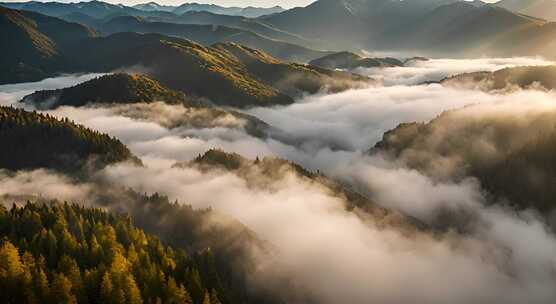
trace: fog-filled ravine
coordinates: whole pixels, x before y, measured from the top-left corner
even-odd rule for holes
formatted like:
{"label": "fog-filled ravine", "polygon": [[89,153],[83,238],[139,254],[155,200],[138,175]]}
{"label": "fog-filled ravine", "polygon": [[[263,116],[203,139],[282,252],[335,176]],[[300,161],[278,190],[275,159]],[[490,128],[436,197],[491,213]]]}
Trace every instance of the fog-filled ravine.
{"label": "fog-filled ravine", "polygon": [[[542,209],[522,203],[517,208],[510,198],[486,189],[474,170],[466,170],[478,156],[471,154],[469,161],[464,154],[469,151],[483,157],[481,165],[523,149],[524,137],[552,133],[549,117],[556,117],[556,92],[532,87],[495,92],[442,84],[441,80],[457,74],[498,70],[520,66],[553,65],[551,61],[529,57],[511,58],[451,59],[417,60],[402,67],[358,68],[353,71],[377,81],[340,92],[321,91],[297,97],[293,104],[267,107],[236,108],[224,107],[217,114],[210,108],[168,102],[92,104],[77,107],[65,105],[37,111],[48,116],[68,119],[89,129],[108,134],[124,144],[139,161],[108,164],[84,179],[56,169],[32,168],[14,171],[0,170],[0,198],[8,207],[17,198],[57,199],[106,208],[105,197],[123,189],[130,189],[139,193],[167,195],[169,199],[199,209],[209,208],[239,221],[267,245],[265,251],[245,241],[251,265],[247,272],[247,284],[287,303],[551,303],[556,299],[556,216],[553,203]],[[36,91],[68,88],[105,74],[69,74],[36,82],[0,86],[0,105],[35,111],[38,104],[18,101]],[[399,147],[406,153],[391,153],[388,144],[403,144],[404,133],[394,133],[399,124],[413,123],[432,124],[425,133],[412,133],[409,140],[423,135],[425,144]],[[537,174],[520,171],[539,182],[552,164],[546,168],[535,168]],[[460,154],[451,154],[443,143],[455,145]],[[444,115],[453,115],[458,120],[446,120],[433,124]],[[502,132],[511,127],[526,128],[523,132]],[[225,225],[217,217],[207,220],[214,225]],[[393,135],[392,143],[382,141],[385,133]],[[422,166],[414,165],[416,159],[427,164]],[[278,163],[270,158],[287,160]],[[159,218],[160,225],[169,219]]]}

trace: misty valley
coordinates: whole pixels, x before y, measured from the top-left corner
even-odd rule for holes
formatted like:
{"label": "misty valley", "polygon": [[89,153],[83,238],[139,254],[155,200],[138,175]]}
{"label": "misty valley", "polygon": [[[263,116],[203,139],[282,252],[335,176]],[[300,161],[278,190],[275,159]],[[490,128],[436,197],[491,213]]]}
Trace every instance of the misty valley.
{"label": "misty valley", "polygon": [[0,291],[0,303],[93,304],[381,304],[556,303],[556,0],[465,1],[461,0],[318,0],[309,4],[293,1],[215,1],[203,3],[153,2],[0,2]]}

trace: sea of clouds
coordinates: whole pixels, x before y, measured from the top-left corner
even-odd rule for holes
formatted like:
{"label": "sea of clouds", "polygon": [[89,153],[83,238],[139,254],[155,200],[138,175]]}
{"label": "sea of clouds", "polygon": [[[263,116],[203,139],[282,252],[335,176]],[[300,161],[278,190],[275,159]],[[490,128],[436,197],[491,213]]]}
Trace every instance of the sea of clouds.
{"label": "sea of clouds", "polygon": [[[105,169],[96,178],[143,192],[159,192],[198,208],[212,207],[238,219],[278,249],[272,260],[265,256],[258,261],[259,271],[253,274],[253,283],[274,286],[279,294],[290,296],[289,291],[272,282],[285,275],[291,278],[294,287],[304,291],[318,303],[535,303],[543,304],[556,302],[556,238],[545,224],[546,219],[533,211],[520,211],[488,205],[481,186],[472,178],[455,181],[434,181],[421,172],[407,168],[402,162],[366,153],[386,132],[403,122],[428,121],[445,111],[467,107],[480,113],[484,109],[520,115],[519,101],[527,101],[528,106],[552,111],[556,109],[556,94],[550,92],[522,91],[501,95],[443,87],[437,84],[415,85],[461,72],[489,70],[510,66],[546,63],[538,59],[508,59],[448,60],[416,62],[414,67],[366,71],[372,76],[381,75],[386,85],[330,94],[308,96],[289,106],[270,108],[254,108],[246,111],[284,132],[290,139],[253,137],[240,128],[223,124],[201,128],[180,125],[170,128],[164,123],[174,113],[184,111],[183,106],[169,106],[156,117],[134,115],[130,106],[76,108],[63,107],[47,112],[60,117],[67,117],[86,126],[117,137],[145,162],[144,168],[122,163]],[[340,198],[332,196],[317,184],[310,183],[292,174],[276,181],[271,190],[250,187],[243,179],[231,172],[206,172],[191,168],[172,168],[173,163],[190,160],[212,148],[219,148],[248,157],[275,156],[287,159],[352,185],[382,206],[405,214],[425,223],[432,223],[440,210],[472,214],[471,225],[462,234],[458,229],[426,230],[407,235],[393,227],[377,227],[372,220],[346,210]],[[33,195],[83,201],[93,194],[94,184],[74,181],[61,175],[43,170],[13,173],[0,172],[0,195]],[[37,89],[60,88],[78,83],[97,75],[81,75],[46,80],[40,83],[0,86],[0,104],[16,106],[21,97]],[[293,297],[291,303],[304,302]],[[156,104],[141,107],[161,107]]]}

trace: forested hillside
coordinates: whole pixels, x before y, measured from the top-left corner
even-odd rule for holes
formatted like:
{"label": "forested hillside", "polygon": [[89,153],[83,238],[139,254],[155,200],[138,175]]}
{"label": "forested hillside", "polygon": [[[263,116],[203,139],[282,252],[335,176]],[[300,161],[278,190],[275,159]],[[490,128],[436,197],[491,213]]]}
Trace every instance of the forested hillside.
{"label": "forested hillside", "polygon": [[78,107],[91,103],[96,103],[109,104],[114,103],[118,104],[143,103],[149,103],[159,101],[171,104],[181,104],[192,106],[193,102],[189,99],[181,92],[170,90],[163,86],[157,81],[141,74],[130,74],[118,73],[99,77],[72,87],[62,89],[43,91],[38,91],[23,98],[22,102],[33,104],[39,107],[48,109],[66,105]]}
{"label": "forested hillside", "polygon": [[[109,106],[116,112],[129,118],[156,122],[167,128],[211,128],[220,127],[242,129],[250,135],[260,138],[274,137],[279,140],[287,140],[284,132],[251,115],[214,106],[203,100],[187,96],[181,92],[168,89],[157,81],[142,74],[129,74],[120,73],[105,75],[68,88],[38,91],[23,97],[21,102],[42,110],[55,109],[60,106],[71,106],[75,107],[101,105]],[[171,111],[172,115],[168,115]]]}
{"label": "forested hillside", "polygon": [[246,181],[250,186],[256,189],[265,189],[272,188],[273,184],[285,179],[292,174],[308,183],[323,187],[329,195],[338,197],[347,203],[345,207],[348,211],[358,208],[372,215],[375,224],[382,226],[394,226],[398,228],[404,228],[411,230],[422,225],[418,221],[391,210],[386,209],[381,207],[365,196],[352,189],[352,187],[343,184],[330,178],[319,172],[312,172],[295,163],[283,159],[271,157],[258,158],[254,160],[247,159],[236,153],[229,153],[216,149],[212,149],[194,159],[191,162],[179,163],[174,166],[179,168],[194,167],[205,171],[216,170],[222,170],[235,174]]}
{"label": "forested hillside", "polygon": [[0,168],[15,170],[25,169],[48,168],[66,171],[83,170],[86,166],[101,167],[111,163],[129,160],[139,162],[120,141],[107,135],[83,127],[72,122],[67,119],[59,120],[51,116],[9,107],[0,107],[0,143],[2,147],[0,151]]}
{"label": "forested hillside", "polygon": [[351,52],[340,52],[321,57],[311,61],[309,64],[323,68],[330,69],[353,69],[361,67],[363,68],[382,67],[388,67],[403,66],[404,63],[397,59],[393,58],[366,58]]}
{"label": "forested hillside", "polygon": [[130,218],[109,214],[99,209],[87,209],[77,205],[50,205],[29,203],[22,207],[13,206],[10,210],[0,207],[0,296],[1,303],[89,303],[137,304],[142,303],[186,303],[205,304],[238,303],[227,297],[230,291],[228,286],[223,285],[210,249],[191,253],[165,246],[160,240],[135,227]]}
{"label": "forested hillside", "polygon": [[371,151],[375,153],[383,153],[399,159],[409,166],[440,180],[449,179],[460,179],[467,176],[472,176],[478,179],[483,187],[491,193],[495,199],[506,199],[521,208],[533,207],[543,211],[549,211],[555,208],[556,194],[556,154],[554,150],[556,146],[556,130],[554,126],[556,114],[552,111],[538,113],[534,111],[524,111],[522,116],[512,112],[503,112],[499,114],[468,108],[444,113],[429,123],[405,123],[386,133],[383,139]]}

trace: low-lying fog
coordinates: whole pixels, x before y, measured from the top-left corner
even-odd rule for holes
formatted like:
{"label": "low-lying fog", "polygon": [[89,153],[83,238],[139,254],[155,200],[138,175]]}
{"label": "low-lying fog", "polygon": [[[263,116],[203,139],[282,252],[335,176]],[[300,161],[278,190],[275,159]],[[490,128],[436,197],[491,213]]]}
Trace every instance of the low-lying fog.
{"label": "low-lying fog", "polygon": [[[554,303],[556,296],[556,239],[537,214],[531,211],[520,212],[486,205],[483,191],[475,180],[435,182],[417,171],[406,168],[401,163],[369,155],[366,151],[380,140],[384,132],[404,122],[428,121],[447,110],[488,105],[491,111],[498,105],[507,112],[510,105],[515,105],[515,116],[524,109],[516,105],[526,101],[529,107],[537,106],[544,111],[556,111],[556,93],[524,90],[502,96],[443,87],[437,84],[406,86],[445,77],[456,73],[487,70],[519,65],[548,64],[540,59],[517,58],[512,59],[444,60],[417,62],[410,67],[365,71],[368,75],[381,75],[386,85],[331,94],[309,95],[291,106],[271,108],[253,108],[247,112],[284,131],[290,140],[272,137],[265,139],[250,136],[240,127],[230,127],[224,124],[202,129],[180,126],[170,129],[160,124],[167,114],[183,110],[181,106],[147,105],[142,107],[157,107],[159,115],[156,119],[139,118],[133,115],[136,106],[78,108],[64,107],[48,112],[61,117],[69,117],[77,122],[117,137],[145,162],[146,167],[134,167],[124,164],[110,167],[101,172],[102,178],[117,184],[131,187],[141,192],[160,192],[199,208],[211,206],[235,217],[278,248],[277,261],[261,260],[259,273],[253,279],[260,284],[274,280],[277,273],[290,275],[294,285],[308,292],[320,303]],[[425,222],[431,221],[438,210],[467,210],[476,217],[474,227],[464,235],[449,230],[432,233],[422,232],[409,236],[391,228],[379,228],[356,214],[345,210],[341,201],[314,184],[308,183],[292,175],[277,181],[272,191],[250,188],[245,181],[232,173],[201,172],[195,169],[169,168],[177,161],[189,160],[211,148],[219,148],[251,158],[268,155],[282,157],[357,186],[362,192],[369,193],[378,204],[404,213]],[[37,194],[71,199],[86,198],[92,184],[74,185],[62,176],[39,170],[11,176],[0,173],[0,194]],[[33,90],[69,86],[95,76],[81,75],[46,80],[40,83],[0,86],[0,103],[14,105],[16,100]]]}
{"label": "low-lying fog", "polygon": [[491,58],[469,59],[430,59],[425,61],[421,60],[408,60],[403,67],[375,68],[357,68],[354,72],[381,80],[385,86],[398,85],[414,85],[434,81],[439,81],[447,77],[459,74],[480,71],[493,71],[505,68],[520,66],[534,66],[553,65],[554,62],[545,60],[541,58],[529,57],[518,57],[514,58]]}

